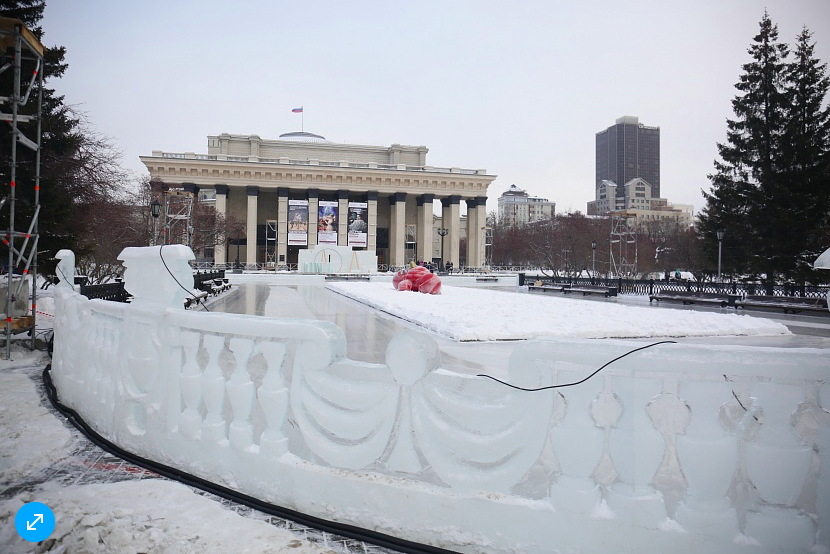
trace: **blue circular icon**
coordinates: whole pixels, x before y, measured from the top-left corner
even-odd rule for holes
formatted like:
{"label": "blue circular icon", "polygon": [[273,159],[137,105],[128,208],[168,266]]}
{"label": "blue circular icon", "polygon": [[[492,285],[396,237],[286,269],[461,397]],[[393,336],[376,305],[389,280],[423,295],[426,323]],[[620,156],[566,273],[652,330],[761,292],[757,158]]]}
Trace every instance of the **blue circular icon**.
{"label": "blue circular icon", "polygon": [[24,539],[31,542],[39,542],[44,540],[50,536],[54,529],[56,523],[54,514],[50,508],[44,504],[39,502],[31,502],[22,506],[18,511],[15,518],[15,524],[18,534]]}

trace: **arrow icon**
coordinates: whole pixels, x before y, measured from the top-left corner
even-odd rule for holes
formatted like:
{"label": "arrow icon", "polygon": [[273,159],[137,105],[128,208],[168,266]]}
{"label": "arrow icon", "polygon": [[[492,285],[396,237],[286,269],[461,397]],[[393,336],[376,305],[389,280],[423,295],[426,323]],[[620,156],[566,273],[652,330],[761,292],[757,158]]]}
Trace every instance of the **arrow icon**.
{"label": "arrow icon", "polygon": [[32,530],[36,530],[34,526],[35,525],[39,522],[43,522],[43,514],[32,514],[36,516],[35,520],[32,522],[28,522],[27,520],[27,530],[32,531]]}

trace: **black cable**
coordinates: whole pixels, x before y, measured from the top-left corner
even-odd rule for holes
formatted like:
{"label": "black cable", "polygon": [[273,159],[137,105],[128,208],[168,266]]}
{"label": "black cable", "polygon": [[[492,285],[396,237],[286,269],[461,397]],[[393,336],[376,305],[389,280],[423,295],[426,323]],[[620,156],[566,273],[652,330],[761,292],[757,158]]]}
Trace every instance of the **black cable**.
{"label": "black cable", "polygon": [[[163,258],[162,253],[162,249],[164,245],[159,245],[159,254],[162,262],[165,268],[176,283],[195,300],[198,305],[199,303],[198,298],[190,291],[182,285],[170,270]],[[205,304],[201,304],[204,310],[210,312],[210,311]]]}
{"label": "black cable", "polygon": [[149,470],[162,476],[205,491],[270,515],[293,521],[302,525],[337,535],[391,549],[407,554],[454,554],[454,551],[422,544],[351,525],[326,520],[297,511],[272,504],[192,475],[180,470],[134,454],[108,441],[89,426],[77,412],[59,402],[56,388],[51,379],[51,363],[44,370],[42,376],[48,398],[54,407],[68,419],[70,423],[91,441],[102,449],[135,465]]}
{"label": "black cable", "polygon": [[511,384],[491,376],[482,374],[478,374],[479,377],[486,377],[509,387],[519,390],[530,392],[532,392],[578,385],[583,383],[594,376],[607,366],[618,360],[638,351],[662,344],[676,344],[676,341],[659,341],[661,342],[654,343],[641,347],[635,349],[615,358],[608,362],[580,381],[563,384],[553,385],[537,388],[525,388],[517,386]]}

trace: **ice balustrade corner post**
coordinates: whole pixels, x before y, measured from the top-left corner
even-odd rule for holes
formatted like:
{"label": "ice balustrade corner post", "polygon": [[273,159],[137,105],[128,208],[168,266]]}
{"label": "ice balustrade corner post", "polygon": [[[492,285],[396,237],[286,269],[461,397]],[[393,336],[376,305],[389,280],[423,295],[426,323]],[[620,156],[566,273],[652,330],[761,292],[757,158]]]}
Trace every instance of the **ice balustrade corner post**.
{"label": "ice balustrade corner post", "polygon": [[73,251],[67,249],[63,249],[58,251],[55,257],[59,260],[56,271],[59,281],[57,285],[58,289],[75,291],[74,279],[75,275],[75,256]]}
{"label": "ice balustrade corner post", "polygon": [[153,415],[168,408],[164,401],[168,386],[173,384],[166,374],[170,359],[170,350],[162,331],[162,321],[167,309],[182,310],[194,283],[189,261],[196,259],[190,248],[182,245],[125,248],[118,256],[125,266],[125,288],[133,297],[119,326],[119,339],[121,356],[120,369],[115,367],[115,377],[123,388],[123,401],[116,406],[115,422],[130,436],[140,436],[148,431],[148,426],[167,427],[171,423],[169,419],[162,421]]}
{"label": "ice balustrade corner post", "polygon": [[78,385],[78,376],[73,374],[73,353],[69,347],[73,342],[72,335],[80,330],[80,315],[78,307],[78,300],[69,298],[73,294],[77,296],[76,288],[74,284],[75,266],[75,255],[71,250],[63,249],[56,254],[58,261],[56,268],[56,274],[59,280],[56,286],[55,303],[54,343],[52,359],[53,372],[56,385],[63,385],[63,391],[74,390]]}
{"label": "ice balustrade corner post", "polygon": [[147,247],[127,247],[118,256],[125,266],[124,280],[126,289],[133,297],[132,305],[137,307],[168,308],[183,309],[184,303],[194,286],[193,272],[189,262],[196,259],[190,248],[184,245],[164,245]]}

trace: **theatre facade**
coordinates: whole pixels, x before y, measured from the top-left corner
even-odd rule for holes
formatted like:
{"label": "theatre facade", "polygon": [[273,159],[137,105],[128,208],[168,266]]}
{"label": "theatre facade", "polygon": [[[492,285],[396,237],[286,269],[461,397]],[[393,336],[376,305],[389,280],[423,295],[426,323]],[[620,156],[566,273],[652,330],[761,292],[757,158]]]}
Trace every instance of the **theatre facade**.
{"label": "theatre facade", "polygon": [[[487,189],[496,177],[481,169],[442,168],[427,165],[427,147],[395,144],[388,147],[332,143],[323,137],[307,132],[285,133],[276,140],[265,140],[256,135],[209,135],[207,154],[153,151],[151,156],[140,157],[153,179],[198,195],[215,198],[216,211],[244,222],[246,231],[240,256],[241,264],[296,264],[300,249],[329,244],[376,252],[381,265],[402,266],[413,260],[433,260],[433,241],[442,240],[443,260],[472,267],[484,266]],[[226,253],[226,243],[214,248],[215,263],[220,264],[235,260],[236,253]],[[461,252],[462,201],[466,206],[465,252]],[[441,233],[433,228],[433,209],[441,206]]]}

